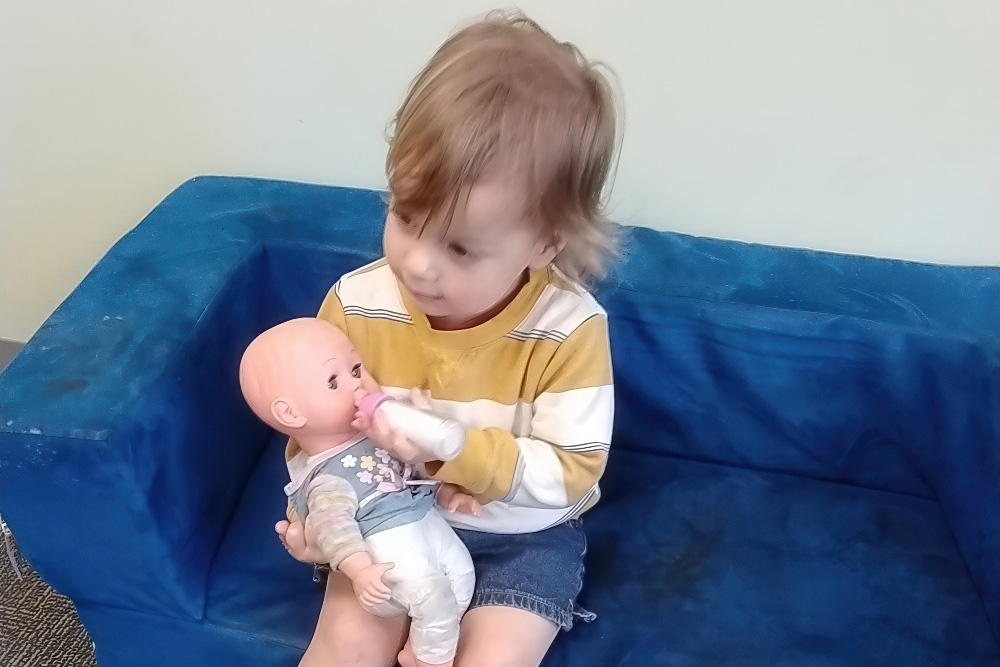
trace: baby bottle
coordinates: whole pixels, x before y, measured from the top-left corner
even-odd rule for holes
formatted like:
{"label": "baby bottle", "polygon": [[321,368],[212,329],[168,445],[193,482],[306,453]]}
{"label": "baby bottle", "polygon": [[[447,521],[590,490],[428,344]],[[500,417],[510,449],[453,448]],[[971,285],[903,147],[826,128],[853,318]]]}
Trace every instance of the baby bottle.
{"label": "baby bottle", "polygon": [[453,419],[442,418],[428,411],[418,408],[408,401],[394,399],[381,391],[365,395],[358,404],[360,411],[372,418],[376,412],[381,412],[390,426],[402,432],[416,445],[429,452],[438,460],[449,461],[457,457],[464,447],[466,438],[466,429],[461,423]]}

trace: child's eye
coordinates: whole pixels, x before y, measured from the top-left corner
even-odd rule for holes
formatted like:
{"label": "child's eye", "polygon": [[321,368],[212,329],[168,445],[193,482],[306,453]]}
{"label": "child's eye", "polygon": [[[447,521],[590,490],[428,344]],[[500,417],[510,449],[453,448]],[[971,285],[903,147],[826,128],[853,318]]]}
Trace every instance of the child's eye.
{"label": "child's eye", "polygon": [[359,363],[354,366],[352,370],[352,376],[355,378],[361,378],[362,372],[362,365]]}
{"label": "child's eye", "polygon": [[468,249],[460,244],[453,243],[449,245],[449,250],[457,257],[464,258],[468,258],[472,256]]}
{"label": "child's eye", "polygon": [[331,375],[328,382],[330,389],[336,390],[338,387],[337,379],[337,375]]}
{"label": "child's eye", "polygon": [[412,225],[412,218],[409,216],[400,212],[398,209],[394,208],[393,207],[392,212],[399,222],[401,226],[408,228]]}

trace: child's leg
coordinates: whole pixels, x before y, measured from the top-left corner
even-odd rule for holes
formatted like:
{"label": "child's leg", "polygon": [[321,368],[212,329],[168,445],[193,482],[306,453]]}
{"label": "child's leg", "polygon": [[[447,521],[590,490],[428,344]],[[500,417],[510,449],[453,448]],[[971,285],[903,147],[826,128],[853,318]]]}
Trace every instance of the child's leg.
{"label": "child's leg", "polygon": [[585,538],[579,523],[574,521],[535,533],[503,535],[464,530],[456,531],[469,550],[475,563],[477,581],[471,607],[462,621],[455,667],[538,667],[560,628],[570,628],[576,618],[590,616],[575,602],[582,585]]}
{"label": "child's leg", "polygon": [[298,667],[393,667],[406,634],[408,619],[405,615],[392,618],[384,618],[374,615],[363,609],[355,596],[350,582],[347,577],[337,572],[331,572],[317,626],[312,639]]}
{"label": "child's leg", "polygon": [[454,667],[537,667],[540,663],[557,634],[558,628],[556,624],[531,612],[511,607],[490,606],[476,608],[468,611],[462,622],[458,651]]}

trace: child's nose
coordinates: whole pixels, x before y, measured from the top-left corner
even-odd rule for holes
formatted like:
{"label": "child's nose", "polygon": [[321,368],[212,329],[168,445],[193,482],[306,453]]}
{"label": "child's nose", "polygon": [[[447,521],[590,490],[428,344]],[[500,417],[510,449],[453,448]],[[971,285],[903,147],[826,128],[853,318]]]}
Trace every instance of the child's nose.
{"label": "child's nose", "polygon": [[425,281],[433,281],[436,277],[436,273],[432,249],[425,243],[418,241],[412,245],[406,256],[405,265],[405,269],[410,278],[414,280]]}

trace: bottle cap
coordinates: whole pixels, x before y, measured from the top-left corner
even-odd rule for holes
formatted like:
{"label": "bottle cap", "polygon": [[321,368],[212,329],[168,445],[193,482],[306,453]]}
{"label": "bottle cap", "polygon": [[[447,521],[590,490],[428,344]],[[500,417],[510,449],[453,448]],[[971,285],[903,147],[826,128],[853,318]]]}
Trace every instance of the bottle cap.
{"label": "bottle cap", "polygon": [[358,409],[369,417],[373,417],[376,410],[385,402],[392,398],[383,392],[375,392],[365,395],[358,404]]}

